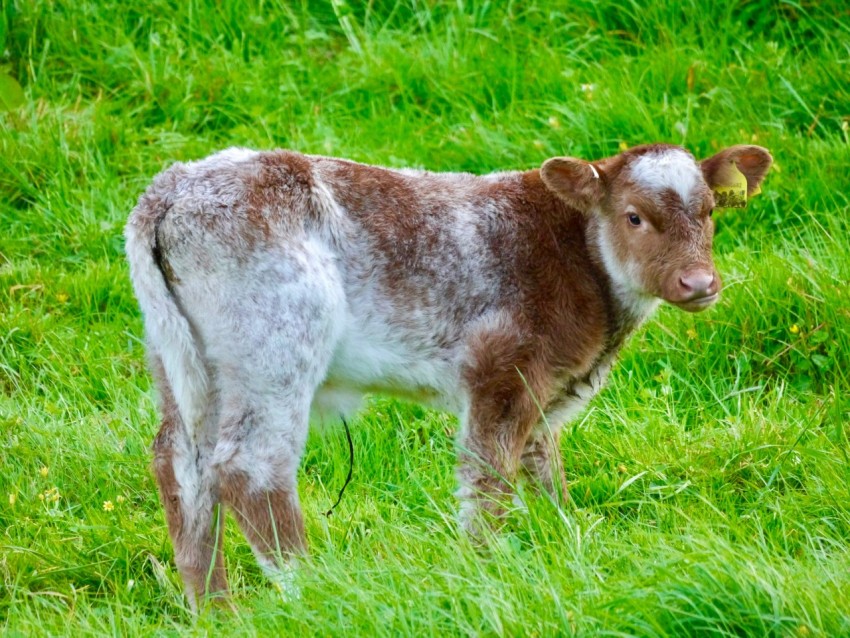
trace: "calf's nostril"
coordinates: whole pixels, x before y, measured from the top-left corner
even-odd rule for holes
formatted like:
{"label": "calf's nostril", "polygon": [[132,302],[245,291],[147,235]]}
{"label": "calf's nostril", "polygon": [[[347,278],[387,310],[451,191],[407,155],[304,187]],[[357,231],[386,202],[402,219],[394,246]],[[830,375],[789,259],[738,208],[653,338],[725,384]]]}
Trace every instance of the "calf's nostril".
{"label": "calf's nostril", "polygon": [[680,276],[679,281],[680,286],[683,292],[690,296],[701,296],[709,294],[715,283],[715,278],[714,273],[705,271],[696,271]]}

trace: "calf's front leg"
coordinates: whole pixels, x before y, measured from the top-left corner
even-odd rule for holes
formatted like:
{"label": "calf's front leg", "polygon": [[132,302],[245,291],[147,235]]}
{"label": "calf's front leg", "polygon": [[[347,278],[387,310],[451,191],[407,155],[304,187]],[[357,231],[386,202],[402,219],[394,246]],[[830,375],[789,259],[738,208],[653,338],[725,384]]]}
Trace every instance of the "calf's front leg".
{"label": "calf's front leg", "polygon": [[474,536],[480,534],[483,514],[501,516],[513,491],[512,485],[520,467],[523,451],[532,429],[540,417],[537,398],[542,374],[532,355],[532,351],[509,322],[499,322],[488,330],[475,336],[470,345],[470,359],[465,375],[469,396],[469,408],[465,415],[458,441],[458,497],[460,501],[460,521],[463,528]]}
{"label": "calf's front leg", "polygon": [[551,430],[545,423],[540,423],[531,434],[525,444],[521,459],[523,473],[529,477],[535,485],[550,495],[556,503],[563,504],[569,500],[569,496],[560,447],[560,430]]}
{"label": "calf's front leg", "polygon": [[462,527],[473,536],[478,536],[484,523],[483,514],[498,517],[504,514],[507,502],[512,494],[512,484],[516,476],[522,449],[521,434],[516,432],[514,425],[510,421],[488,422],[471,419],[459,439],[458,466],[457,474],[459,485],[457,496],[460,502],[459,516]]}

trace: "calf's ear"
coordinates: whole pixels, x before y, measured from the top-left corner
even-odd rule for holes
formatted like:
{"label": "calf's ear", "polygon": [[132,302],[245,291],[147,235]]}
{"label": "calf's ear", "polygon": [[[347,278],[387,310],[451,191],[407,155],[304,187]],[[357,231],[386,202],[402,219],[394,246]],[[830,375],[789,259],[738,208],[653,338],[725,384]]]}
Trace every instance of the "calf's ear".
{"label": "calf's ear", "polygon": [[760,146],[750,145],[738,145],[729,147],[702,161],[700,165],[705,181],[715,193],[727,193],[732,189],[746,189],[746,195],[743,199],[745,204],[747,196],[751,196],[760,192],[760,185],[772,163],[773,159],[769,152]]}
{"label": "calf's ear", "polygon": [[565,157],[557,157],[546,160],[541,168],[541,177],[546,186],[568,204],[582,212],[587,212],[603,197],[605,176],[600,168],[589,162],[580,159]]}

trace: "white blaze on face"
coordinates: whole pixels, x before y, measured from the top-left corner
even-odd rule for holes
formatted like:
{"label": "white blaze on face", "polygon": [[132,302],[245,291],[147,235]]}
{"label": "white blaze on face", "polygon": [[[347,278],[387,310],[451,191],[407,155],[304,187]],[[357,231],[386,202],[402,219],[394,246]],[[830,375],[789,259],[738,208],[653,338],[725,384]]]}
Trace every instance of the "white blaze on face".
{"label": "white blaze on face", "polygon": [[638,157],[631,166],[631,175],[635,182],[652,193],[659,193],[665,190],[670,189],[677,193],[685,203],[689,202],[694,189],[698,187],[702,179],[701,173],[693,158],[683,151],[678,149],[667,149],[660,152],[648,153]]}

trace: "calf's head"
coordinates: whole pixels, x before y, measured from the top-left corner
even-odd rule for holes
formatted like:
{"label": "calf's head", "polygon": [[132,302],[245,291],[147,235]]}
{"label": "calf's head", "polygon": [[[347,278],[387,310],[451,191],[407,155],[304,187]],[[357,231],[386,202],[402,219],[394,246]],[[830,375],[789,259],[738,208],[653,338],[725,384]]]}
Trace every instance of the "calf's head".
{"label": "calf's head", "polygon": [[551,158],[542,165],[541,174],[544,183],[570,206],[593,218],[596,242],[605,267],[619,292],[636,300],[659,298],[692,312],[705,309],[717,300],[722,284],[712,261],[714,190],[735,186],[729,180],[746,180],[747,195],[755,194],[773,160],[768,151],[758,146],[744,145],[730,147],[699,163],[684,148],[668,145],[648,145],[634,148],[612,157],[592,162],[571,158]]}

